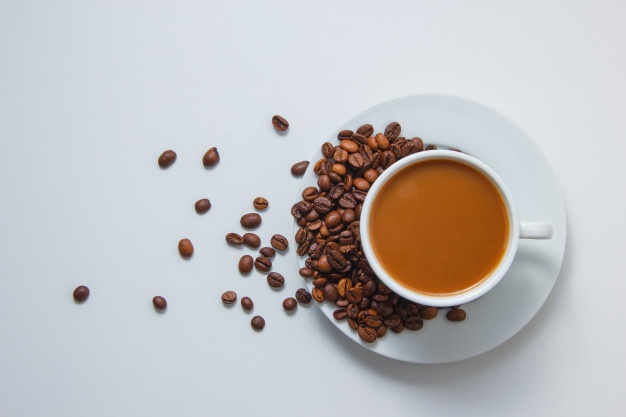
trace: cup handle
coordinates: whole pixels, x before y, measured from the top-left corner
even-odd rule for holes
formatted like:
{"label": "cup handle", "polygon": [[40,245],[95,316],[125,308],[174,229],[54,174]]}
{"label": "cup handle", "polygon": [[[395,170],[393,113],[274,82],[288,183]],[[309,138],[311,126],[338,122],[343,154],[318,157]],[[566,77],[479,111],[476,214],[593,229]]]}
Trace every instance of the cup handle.
{"label": "cup handle", "polygon": [[553,225],[549,223],[543,222],[521,222],[520,227],[520,238],[529,239],[551,239],[553,236]]}

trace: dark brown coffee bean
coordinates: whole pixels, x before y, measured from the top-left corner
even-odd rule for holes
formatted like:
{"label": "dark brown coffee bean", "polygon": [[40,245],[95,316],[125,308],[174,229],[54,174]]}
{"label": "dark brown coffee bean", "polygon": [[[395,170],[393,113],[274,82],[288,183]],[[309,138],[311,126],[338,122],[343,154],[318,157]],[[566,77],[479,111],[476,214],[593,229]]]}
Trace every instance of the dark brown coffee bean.
{"label": "dark brown coffee bean", "polygon": [[451,310],[447,312],[446,317],[449,321],[458,322],[462,321],[466,319],[466,314],[465,310],[458,308]]}
{"label": "dark brown coffee bean", "polygon": [[239,272],[243,274],[246,274],[252,271],[254,265],[254,261],[251,255],[243,255],[240,259],[238,265]]}
{"label": "dark brown coffee bean", "polygon": [[278,234],[274,234],[271,238],[271,246],[280,251],[286,250],[288,246],[288,242],[287,238],[282,235]]}
{"label": "dark brown coffee bean", "polygon": [[318,179],[317,184],[321,192],[322,191],[327,191],[330,189],[332,182],[329,176],[325,174],[318,177]]}
{"label": "dark brown coffee bean", "polygon": [[368,141],[368,137],[358,133],[357,133],[353,135],[351,139],[356,142],[363,145],[366,145]]}
{"label": "dark brown coffee bean", "polygon": [[304,175],[309,165],[309,161],[304,160],[306,161],[301,161],[296,163],[292,165],[291,169],[291,173],[293,176],[300,177]]}
{"label": "dark brown coffee bean", "polygon": [[303,242],[303,243],[299,245],[296,251],[297,255],[302,256],[303,256],[307,253],[310,246],[310,243],[308,242]]}
{"label": "dark brown coffee bean", "polygon": [[358,152],[359,148],[359,144],[356,142],[350,139],[345,139],[340,142],[340,147],[350,153],[353,153]]}
{"label": "dark brown coffee bean", "polygon": [[374,129],[372,125],[370,124],[364,124],[357,129],[356,133],[360,134],[366,137],[369,137],[373,135]]}
{"label": "dark brown coffee bean", "polygon": [[357,202],[353,194],[351,193],[346,193],[341,196],[341,197],[338,202],[339,207],[343,208],[344,209],[355,209],[358,203]]}
{"label": "dark brown coffee bean", "polygon": [[297,290],[295,294],[295,299],[296,297],[297,301],[303,304],[309,304],[312,298],[312,296],[305,288],[301,288]]}
{"label": "dark brown coffee bean", "polygon": [[363,319],[363,323],[367,326],[371,328],[377,328],[383,325],[383,319],[380,317],[376,315],[368,315]]}
{"label": "dark brown coffee bean", "polygon": [[310,212],[312,208],[312,204],[309,202],[305,201],[301,201],[297,203],[296,204],[296,208],[298,212],[302,215],[306,215]]}
{"label": "dark brown coffee bean", "polygon": [[315,186],[310,186],[305,188],[302,192],[302,197],[304,201],[309,202],[313,202],[318,196],[318,190]]}
{"label": "dark brown coffee bean", "polygon": [[377,334],[375,330],[369,327],[359,327],[358,330],[358,334],[363,341],[367,343],[371,343],[375,342],[377,338]]}
{"label": "dark brown coffee bean", "polygon": [[336,302],[338,299],[338,291],[336,286],[332,283],[327,283],[324,287],[323,291],[324,295],[324,299],[332,303]]}
{"label": "dark brown coffee bean", "polygon": [[236,233],[228,233],[225,237],[227,243],[233,245],[237,246],[242,244],[243,242],[243,237]]}
{"label": "dark brown coffee bean", "polygon": [[175,161],[177,157],[177,153],[172,150],[166,150],[159,156],[158,161],[158,165],[163,169],[165,169],[171,166]]}
{"label": "dark brown coffee bean", "polygon": [[253,205],[255,209],[260,210],[264,210],[268,208],[269,203],[267,199],[263,197],[256,197],[253,201]]}
{"label": "dark brown coffee bean", "polygon": [[338,309],[333,312],[333,316],[336,320],[341,321],[339,320],[344,320],[348,318],[348,315],[346,309],[342,308],[340,309]]}
{"label": "dark brown coffee bean", "polygon": [[263,272],[267,272],[271,269],[272,263],[270,259],[266,257],[262,256],[256,258],[254,262],[254,266],[258,271]]}
{"label": "dark brown coffee bean", "polygon": [[284,277],[279,273],[277,272],[270,272],[267,276],[267,281],[271,288],[279,288],[283,286],[285,281]]}
{"label": "dark brown coffee bean", "polygon": [[409,316],[404,319],[403,320],[404,328],[408,330],[416,331],[421,329],[423,326],[423,320],[420,318],[416,316]]}
{"label": "dark brown coffee bean", "polygon": [[287,120],[281,116],[279,115],[274,115],[272,118],[272,124],[276,130],[282,132],[287,130],[289,126],[289,124]]}
{"label": "dark brown coffee bean", "polygon": [[323,290],[317,287],[314,287],[311,292],[313,299],[319,303],[323,302],[324,300],[324,294]]}
{"label": "dark brown coffee bean", "polygon": [[420,137],[415,137],[410,140],[411,153],[415,153],[420,152],[424,150],[424,146],[423,141]]}
{"label": "dark brown coffee bean", "polygon": [[313,202],[313,208],[317,213],[322,214],[326,214],[332,209],[333,205],[332,201],[329,198],[325,197],[317,197]]}
{"label": "dark brown coffee bean", "polygon": [[386,128],[384,133],[387,138],[391,141],[392,141],[400,136],[401,128],[400,124],[396,122],[391,122]]}
{"label": "dark brown coffee bean", "polygon": [[209,200],[210,199],[204,198],[197,201],[194,206],[197,213],[199,214],[203,214],[209,211],[211,207],[211,204]]}
{"label": "dark brown coffee bean", "polygon": [[258,248],[261,244],[261,240],[259,236],[253,233],[245,233],[242,237],[243,241],[243,245],[244,244],[251,248]]}
{"label": "dark brown coffee bean", "polygon": [[76,287],[74,291],[73,292],[73,297],[76,302],[81,303],[85,301],[86,301],[90,294],[90,289],[86,286],[83,285]]}
{"label": "dark brown coffee bean", "polygon": [[221,298],[223,303],[228,305],[232,304],[236,301],[237,297],[237,296],[236,292],[232,291],[227,291],[222,294]]}
{"label": "dark brown coffee bean", "polygon": [[432,144],[430,144],[428,145],[423,149],[427,151],[432,150],[436,150],[438,149],[436,145]]}
{"label": "dark brown coffee bean", "polygon": [[193,245],[189,239],[185,238],[180,240],[178,246],[178,250],[180,254],[183,258],[189,258],[193,255],[194,249]]}
{"label": "dark brown coffee bean", "polygon": [[253,309],[254,304],[251,298],[247,296],[244,296],[241,300],[241,305],[244,310],[249,311]]}
{"label": "dark brown coffee bean", "polygon": [[347,162],[350,167],[355,170],[361,169],[364,165],[365,161],[363,157],[360,153],[353,153],[348,156]]}
{"label": "dark brown coffee bean", "polygon": [[346,129],[348,130],[343,130],[338,133],[337,137],[339,141],[347,139],[350,139],[354,133],[352,130]]}
{"label": "dark brown coffee bean", "polygon": [[363,173],[363,179],[365,179],[368,183],[373,184],[379,176],[376,170],[371,168],[370,168]]}
{"label": "dark brown coffee bean", "polygon": [[419,313],[421,317],[425,320],[430,320],[436,317],[438,313],[438,309],[435,307],[425,307],[421,309]]}
{"label": "dark brown coffee bean", "polygon": [[256,228],[257,227],[261,224],[262,220],[261,216],[257,213],[247,213],[249,214],[245,214],[241,217],[240,222],[241,226],[248,229]]}
{"label": "dark brown coffee bean", "polygon": [[202,161],[204,166],[208,168],[214,166],[219,162],[220,158],[219,154],[216,147],[211,147],[204,155]]}
{"label": "dark brown coffee bean", "polygon": [[361,302],[363,296],[363,292],[362,288],[357,286],[358,287],[352,287],[348,289],[346,293],[346,297],[350,303],[357,305]]}
{"label": "dark brown coffee bean", "polygon": [[297,306],[297,301],[296,299],[292,297],[289,297],[285,299],[282,304],[283,308],[287,311],[293,311]]}
{"label": "dark brown coffee bean", "polygon": [[251,325],[253,329],[258,330],[262,330],[265,326],[265,321],[263,317],[259,316],[254,316],[251,320]]}
{"label": "dark brown coffee bean", "polygon": [[270,258],[274,257],[276,255],[276,251],[273,248],[269,247],[264,247],[260,249],[259,252],[262,256]]}
{"label": "dark brown coffee bean", "polygon": [[366,179],[362,178],[355,178],[353,183],[355,188],[361,191],[368,191],[370,187],[370,184]]}
{"label": "dark brown coffee bean", "polygon": [[154,296],[152,300],[154,308],[158,310],[164,310],[167,306],[167,302],[164,297],[160,296]]}
{"label": "dark brown coffee bean", "polygon": [[328,159],[332,157],[335,151],[334,147],[330,142],[326,142],[321,146],[321,151],[323,156]]}
{"label": "dark brown coffee bean", "polygon": [[329,170],[331,163],[327,158],[320,158],[315,164],[313,170],[315,174],[319,176],[328,174],[330,170]]}
{"label": "dark brown coffee bean", "polygon": [[401,316],[398,314],[392,314],[384,319],[384,323],[387,327],[392,328],[398,326],[401,322]]}

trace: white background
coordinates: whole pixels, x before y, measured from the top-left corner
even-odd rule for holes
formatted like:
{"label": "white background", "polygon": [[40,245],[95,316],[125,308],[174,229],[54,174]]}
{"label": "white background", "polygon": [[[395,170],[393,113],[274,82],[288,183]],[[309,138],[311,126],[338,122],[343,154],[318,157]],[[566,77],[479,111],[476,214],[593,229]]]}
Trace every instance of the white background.
{"label": "white background", "polygon": [[[626,291],[624,246],[626,115],[626,6],[620,1],[306,1],[4,1],[0,1],[0,400],[0,416],[63,416],[334,415],[619,416],[625,411],[626,338],[623,302]],[[275,268],[288,278],[285,289],[270,291],[261,273],[242,278],[236,270],[237,259],[249,250],[226,247],[224,234],[240,230],[238,220],[258,194],[270,199],[259,233],[266,244],[273,232],[292,237],[290,211],[300,183],[288,173],[293,162],[309,158],[334,129],[361,109],[391,97],[418,92],[444,92],[471,98],[502,111],[534,137],[553,166],[562,188],[568,216],[568,240],[561,274],[544,307],[520,333],[496,349],[472,359],[444,365],[406,364],[371,353],[346,337],[313,305],[285,315],[280,302],[302,285],[293,247],[275,260]],[[249,328],[250,313],[221,305],[220,294],[228,288],[252,297],[268,324],[260,334]],[[202,168],[201,157],[210,146],[217,146],[222,160],[212,171]],[[161,151],[175,148],[179,158],[169,170],[160,170],[155,162]],[[189,237],[197,247],[193,259],[184,261],[175,248],[181,237]],[[91,298],[81,306],[72,302],[71,293],[79,283],[91,287]],[[292,123],[287,135],[277,135],[269,121],[278,112]],[[207,196],[214,206],[204,217],[194,213],[193,202]],[[157,293],[166,297],[170,305],[164,314],[155,313],[150,300]]]}

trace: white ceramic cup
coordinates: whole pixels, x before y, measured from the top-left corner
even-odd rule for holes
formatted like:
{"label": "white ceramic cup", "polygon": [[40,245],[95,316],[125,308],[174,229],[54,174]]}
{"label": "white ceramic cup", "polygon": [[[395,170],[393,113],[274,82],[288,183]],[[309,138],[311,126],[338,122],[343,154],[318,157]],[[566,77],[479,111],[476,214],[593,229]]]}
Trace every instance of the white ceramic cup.
{"label": "white ceramic cup", "polygon": [[[371,267],[376,274],[388,287],[401,296],[409,300],[425,305],[441,307],[453,306],[468,303],[487,293],[503,278],[511,265],[515,256],[520,238],[533,239],[550,239],[553,234],[553,228],[550,223],[542,222],[520,222],[514,201],[512,196],[502,179],[488,166],[480,160],[461,152],[446,150],[432,150],[417,153],[403,158],[386,169],[372,185],[364,202],[361,214],[360,225],[361,242],[363,251]],[[498,264],[489,275],[479,284],[463,292],[450,295],[433,296],[416,292],[404,286],[397,281],[385,270],[377,259],[371,244],[369,225],[369,220],[372,204],[376,199],[379,191],[384,184],[398,172],[409,165],[416,164],[427,160],[453,160],[467,165],[477,170],[487,177],[499,191],[508,213],[508,239],[504,253]]]}

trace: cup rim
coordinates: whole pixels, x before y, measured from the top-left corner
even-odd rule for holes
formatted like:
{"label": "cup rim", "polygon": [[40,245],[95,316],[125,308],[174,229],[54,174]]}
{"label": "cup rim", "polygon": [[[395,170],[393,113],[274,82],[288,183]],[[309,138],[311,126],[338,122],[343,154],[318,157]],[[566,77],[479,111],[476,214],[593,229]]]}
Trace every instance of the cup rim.
{"label": "cup rim", "polygon": [[[392,290],[401,296],[409,300],[420,304],[438,307],[447,307],[465,304],[478,298],[490,291],[505,275],[512,263],[516,253],[519,239],[519,221],[515,205],[512,196],[504,182],[494,170],[478,159],[462,152],[450,150],[429,150],[416,153],[401,159],[393,164],[382,173],[372,185],[363,203],[360,222],[361,245],[365,256],[370,266],[378,278]],[[383,185],[396,173],[410,165],[433,159],[454,160],[468,165],[482,172],[496,187],[501,195],[507,210],[509,225],[509,232],[505,252],[500,262],[488,278],[478,285],[458,294],[439,296],[421,294],[409,289],[396,281],[385,271],[376,258],[370,242],[369,231],[369,217],[372,203]]]}

